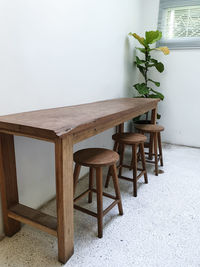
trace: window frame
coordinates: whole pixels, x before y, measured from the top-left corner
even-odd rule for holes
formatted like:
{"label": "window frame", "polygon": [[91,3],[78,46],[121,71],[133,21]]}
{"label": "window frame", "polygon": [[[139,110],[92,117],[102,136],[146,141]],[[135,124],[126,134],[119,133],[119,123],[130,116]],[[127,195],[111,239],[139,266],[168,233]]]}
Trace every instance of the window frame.
{"label": "window frame", "polygon": [[[173,8],[183,7],[192,6],[200,6],[200,0],[160,0],[159,12],[158,23],[158,30],[159,30],[163,32],[165,20],[166,9]],[[165,39],[163,38],[157,42],[157,47],[162,46],[167,46],[171,49],[200,49],[200,37],[185,37],[181,38]]]}

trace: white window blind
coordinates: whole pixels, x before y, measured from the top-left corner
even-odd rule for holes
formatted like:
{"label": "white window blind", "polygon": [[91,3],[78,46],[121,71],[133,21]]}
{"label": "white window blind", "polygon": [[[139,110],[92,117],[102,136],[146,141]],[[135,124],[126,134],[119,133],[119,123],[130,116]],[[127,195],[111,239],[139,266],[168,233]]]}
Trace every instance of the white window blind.
{"label": "white window blind", "polygon": [[157,46],[167,46],[172,49],[191,48],[200,48],[200,0],[160,0],[160,8],[159,13],[158,30],[162,31],[163,35],[162,39],[158,42]]}

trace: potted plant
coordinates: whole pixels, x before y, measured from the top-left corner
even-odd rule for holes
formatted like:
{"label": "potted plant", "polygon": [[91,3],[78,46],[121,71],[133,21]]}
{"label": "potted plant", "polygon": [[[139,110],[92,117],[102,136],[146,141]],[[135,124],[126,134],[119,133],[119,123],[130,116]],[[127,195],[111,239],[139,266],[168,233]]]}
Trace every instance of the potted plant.
{"label": "potted plant", "polygon": [[[136,49],[140,51],[143,55],[143,58],[139,58],[137,55],[135,63],[137,67],[142,75],[144,80],[142,83],[138,83],[134,85],[134,87],[138,93],[138,97],[149,98],[158,98],[162,101],[164,99],[164,95],[156,90],[152,86],[160,87],[160,82],[155,81],[150,78],[149,76],[149,72],[151,68],[155,68],[158,72],[162,73],[164,70],[164,66],[162,62],[160,62],[152,56],[152,51],[160,51],[164,53],[164,55],[168,55],[170,52],[168,48],[169,47],[160,47],[156,48],[150,46],[154,44],[162,38],[162,32],[158,31],[148,31],[145,33],[145,37],[141,37],[135,33],[129,33],[129,35],[134,37],[143,46],[141,47],[136,47]],[[148,112],[146,115],[146,120],[140,120],[139,121],[140,117],[134,119],[134,122],[141,123],[151,123],[148,119]],[[156,118],[160,119],[161,115],[159,113]]]}

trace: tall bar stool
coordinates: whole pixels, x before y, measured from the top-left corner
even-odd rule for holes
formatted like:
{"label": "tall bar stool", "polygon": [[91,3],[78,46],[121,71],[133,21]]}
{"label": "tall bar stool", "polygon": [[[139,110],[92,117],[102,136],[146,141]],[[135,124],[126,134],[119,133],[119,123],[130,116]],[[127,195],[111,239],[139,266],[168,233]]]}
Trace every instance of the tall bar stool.
{"label": "tall bar stool", "polygon": [[[119,172],[118,177],[132,182],[133,184],[133,193],[134,197],[137,197],[137,182],[143,175],[146,185],[148,182],[145,159],[144,148],[144,143],[147,139],[147,137],[141,134],[137,133],[117,133],[112,136],[113,140],[115,141],[114,150],[115,151],[117,151],[120,145],[120,163],[118,167],[119,168]],[[131,146],[132,148],[132,155],[131,166],[123,164],[125,148],[127,146]],[[123,176],[122,175],[122,168],[134,169],[133,170],[133,179]],[[110,179],[111,171],[110,169],[109,169],[106,182],[104,187],[108,187]],[[142,160],[142,168],[138,168],[137,163],[138,159],[138,152]],[[139,151],[137,152],[137,151],[139,147]],[[140,171],[139,175],[138,171]]]}
{"label": "tall bar stool", "polygon": [[[97,213],[93,212],[89,210],[74,204],[74,208],[80,211],[90,215],[96,217],[98,222],[98,236],[100,239],[103,235],[103,216],[107,214],[115,205],[118,205],[119,214],[123,216],[123,211],[117,175],[116,164],[119,159],[119,155],[115,152],[111,150],[100,148],[88,148],[90,149],[85,149],[78,151],[74,154],[75,167],[74,172],[74,194],[76,187],[81,167],[82,166],[89,167],[89,189],[88,189],[80,195],[74,199],[74,203],[83,197],[88,194],[88,202],[91,203],[92,199],[93,192],[97,194]],[[102,191],[102,167],[105,167],[109,165],[112,175],[115,192],[115,196],[109,194]],[[114,200],[111,205],[110,205],[103,211],[103,196],[110,198]],[[96,170],[96,189],[93,188],[94,170]]]}
{"label": "tall bar stool", "polygon": [[[155,164],[155,173],[157,177],[159,172],[158,169],[158,163],[160,160],[160,165],[163,166],[163,156],[162,149],[161,136],[161,132],[164,131],[164,127],[160,125],[154,124],[136,124],[135,127],[139,132],[144,134],[147,133],[153,136],[153,142],[154,152],[152,156],[154,156],[155,160],[146,160],[147,162]],[[159,148],[159,152],[158,154],[158,149],[156,148]],[[145,153],[149,155],[149,152]]]}

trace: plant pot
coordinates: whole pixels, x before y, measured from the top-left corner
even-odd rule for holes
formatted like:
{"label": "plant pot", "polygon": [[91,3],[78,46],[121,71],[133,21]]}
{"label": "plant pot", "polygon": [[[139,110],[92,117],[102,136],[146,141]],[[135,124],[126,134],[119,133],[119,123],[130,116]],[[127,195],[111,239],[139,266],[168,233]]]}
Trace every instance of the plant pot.
{"label": "plant pot", "polygon": [[139,121],[134,121],[134,124],[151,124],[151,120],[137,120]]}
{"label": "plant pot", "polygon": [[151,124],[151,120],[147,120],[143,119],[142,120],[134,121],[132,121],[131,126],[131,131],[133,132],[137,132],[136,128],[135,130],[135,125],[140,124]]}

